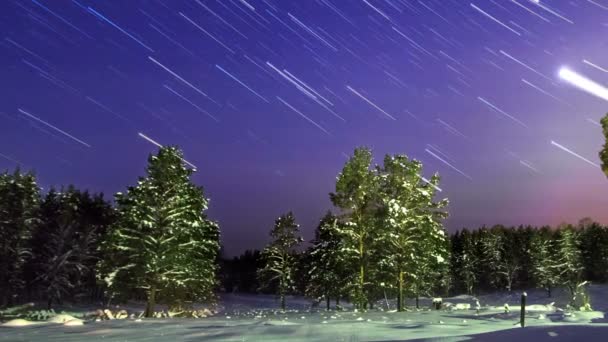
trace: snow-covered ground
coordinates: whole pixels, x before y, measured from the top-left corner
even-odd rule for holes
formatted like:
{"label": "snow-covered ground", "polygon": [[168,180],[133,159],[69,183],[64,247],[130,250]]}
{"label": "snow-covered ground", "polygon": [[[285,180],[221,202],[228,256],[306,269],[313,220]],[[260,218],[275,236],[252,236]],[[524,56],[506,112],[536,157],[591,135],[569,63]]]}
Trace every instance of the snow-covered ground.
{"label": "snow-covered ground", "polygon": [[[595,285],[590,287],[591,301],[594,311],[569,314],[563,311],[567,302],[567,294],[563,291],[556,291],[554,298],[547,298],[544,292],[539,290],[529,291],[525,328],[519,328],[519,292],[486,295],[478,297],[481,308],[477,314],[475,297],[461,296],[443,299],[459,307],[466,307],[469,303],[471,309],[453,310],[431,310],[431,298],[420,299],[421,309],[398,313],[387,309],[387,301],[379,301],[375,310],[364,313],[355,312],[347,307],[344,311],[324,311],[323,307],[311,308],[311,302],[303,298],[288,298],[288,312],[282,313],[277,309],[278,302],[273,296],[226,295],[222,297],[218,315],[201,319],[178,319],[174,318],[137,320],[129,319],[78,323],[63,323],[63,318],[55,319],[55,323],[38,323],[24,326],[10,327],[4,324],[0,327],[0,341],[82,341],[89,340],[122,341],[324,341],[397,341],[436,338],[452,341],[476,340],[485,341],[558,341],[581,339],[588,341],[604,341],[608,333],[608,317],[604,319],[604,313],[608,312],[608,285]],[[74,316],[86,313],[86,308],[64,308]],[[130,312],[144,308],[136,304],[125,307]],[[505,313],[505,302],[509,304],[511,313]],[[395,308],[395,301],[389,301],[390,310]]]}

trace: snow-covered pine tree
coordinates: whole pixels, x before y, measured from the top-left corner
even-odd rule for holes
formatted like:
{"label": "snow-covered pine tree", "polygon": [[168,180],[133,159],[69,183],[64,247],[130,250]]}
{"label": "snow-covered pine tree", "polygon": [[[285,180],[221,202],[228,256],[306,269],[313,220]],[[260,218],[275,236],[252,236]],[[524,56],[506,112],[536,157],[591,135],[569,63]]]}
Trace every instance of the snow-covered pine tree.
{"label": "snow-covered pine tree", "polygon": [[137,186],[129,187],[126,193],[116,194],[117,212],[117,221],[112,227],[103,246],[103,260],[100,266],[100,278],[104,280],[112,293],[132,293],[137,289],[143,289],[147,296],[146,317],[152,317],[157,299],[168,303],[174,308],[180,308],[192,301],[214,301],[213,290],[216,284],[216,258],[219,251],[219,229],[216,223],[207,219],[204,213],[208,205],[208,200],[204,197],[203,188],[193,184],[190,179],[193,170],[186,168],[180,150],[174,147],[161,147],[157,155],[151,155],[148,159],[147,176],[139,179]]}
{"label": "snow-covered pine tree", "polygon": [[38,222],[38,214],[40,198],[39,193],[39,188],[33,173],[22,173],[18,168],[11,174],[5,172],[0,174],[0,307],[13,304],[20,301],[20,296],[24,287],[24,267],[30,255],[28,243],[32,230]]}
{"label": "snow-covered pine tree", "polygon": [[379,246],[383,246],[381,264],[386,268],[391,270],[393,277],[392,281],[397,284],[398,302],[398,312],[403,310],[404,291],[408,288],[417,298],[420,293],[428,293],[432,286],[433,270],[439,264],[447,263],[449,251],[447,251],[446,236],[442,226],[442,221],[448,214],[442,210],[447,204],[447,199],[434,203],[434,197],[439,181],[439,176],[435,175],[426,183],[421,176],[422,164],[415,160],[410,160],[404,155],[386,156],[384,159],[383,168],[378,168],[380,202],[382,207],[379,211],[382,218],[383,228],[376,233],[376,240]]}
{"label": "snow-covered pine tree", "polygon": [[337,178],[335,192],[329,195],[333,205],[342,210],[344,224],[339,227],[342,238],[342,253],[349,266],[350,280],[348,285],[351,298],[357,308],[361,310],[366,308],[370,299],[369,284],[373,282],[369,277],[370,257],[370,252],[373,248],[374,240],[374,233],[377,227],[375,220],[377,205],[377,178],[375,172],[371,170],[372,154],[370,149],[362,147],[355,149],[353,156],[346,163]]}
{"label": "snow-covered pine tree", "polygon": [[556,266],[555,266],[558,272],[560,281],[562,284],[566,285],[573,297],[575,296],[577,286],[581,281],[583,268],[581,254],[579,247],[579,234],[570,227],[566,227],[559,230],[558,234],[557,247],[558,258]]}
{"label": "snow-covered pine tree", "polygon": [[294,254],[294,250],[303,240],[299,235],[299,226],[296,222],[292,212],[290,212],[281,216],[275,220],[275,224],[270,233],[272,240],[268,246],[262,251],[262,258],[264,261],[265,266],[258,271],[258,278],[263,287],[273,282],[277,282],[281,309],[285,311],[285,296],[292,288],[294,284],[295,259]]}
{"label": "snow-covered pine tree", "polygon": [[341,254],[341,237],[338,230],[339,224],[338,218],[328,211],[321,220],[315,232],[315,237],[311,242],[312,246],[308,249],[309,261],[310,262],[306,290],[306,295],[316,299],[325,297],[326,303],[326,309],[330,310],[330,298],[338,299],[343,293],[344,267],[344,261]]}
{"label": "snow-covered pine tree", "polygon": [[533,279],[537,286],[543,287],[547,292],[548,297],[551,297],[553,287],[557,285],[559,281],[559,273],[556,267],[557,263],[557,253],[553,237],[553,233],[548,227],[544,227],[537,231],[532,238],[529,251],[531,258],[531,264],[532,268],[531,273]]}

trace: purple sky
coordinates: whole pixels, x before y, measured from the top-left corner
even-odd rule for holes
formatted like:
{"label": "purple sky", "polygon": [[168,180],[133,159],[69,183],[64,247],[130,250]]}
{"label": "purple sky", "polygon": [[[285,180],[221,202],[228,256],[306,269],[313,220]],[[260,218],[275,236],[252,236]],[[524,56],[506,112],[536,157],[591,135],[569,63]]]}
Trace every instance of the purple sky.
{"label": "purple sky", "polygon": [[[543,1],[539,5],[527,0],[440,0],[293,0],[107,1],[96,0],[0,1],[0,169],[14,169],[17,160],[25,169],[36,169],[42,186],[70,184],[111,195],[136,182],[154,146],[138,136],[139,131],[163,144],[176,144],[183,148],[187,159],[200,168],[194,177],[211,199],[209,215],[220,222],[225,250],[230,256],[247,248],[260,248],[268,239],[268,232],[277,216],[292,209],[308,240],[318,220],[331,205],[327,194],[333,190],[336,176],[355,146],[372,146],[377,162],[386,153],[404,153],[423,162],[426,176],[437,170],[442,176],[442,196],[450,198],[448,230],[497,224],[557,224],[563,221],[575,222],[586,215],[608,224],[608,181],[600,169],[551,144],[552,140],[596,164],[603,137],[596,123],[608,109],[605,102],[566,84],[556,76],[560,67],[565,65],[603,85],[607,80],[608,0]],[[460,170],[460,174],[435,156]]]}

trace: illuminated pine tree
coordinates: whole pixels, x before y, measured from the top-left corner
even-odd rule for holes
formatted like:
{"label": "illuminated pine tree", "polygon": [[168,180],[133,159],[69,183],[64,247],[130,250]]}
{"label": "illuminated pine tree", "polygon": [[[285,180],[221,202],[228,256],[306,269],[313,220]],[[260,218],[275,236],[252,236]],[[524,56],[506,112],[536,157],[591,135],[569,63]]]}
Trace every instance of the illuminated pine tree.
{"label": "illuminated pine tree", "polygon": [[329,195],[332,203],[342,211],[344,224],[340,226],[340,234],[342,238],[342,251],[343,257],[347,262],[349,273],[347,284],[352,299],[358,309],[365,309],[371,299],[369,288],[374,281],[370,277],[370,267],[374,245],[374,234],[378,227],[376,221],[377,199],[377,178],[375,172],[371,169],[372,155],[370,150],[366,148],[356,148],[352,157],[346,163],[337,178],[335,192]]}
{"label": "illuminated pine tree", "polygon": [[415,160],[409,160],[405,155],[387,156],[384,160],[383,168],[378,168],[379,185],[382,208],[379,215],[383,217],[383,229],[376,234],[378,248],[382,249],[382,265],[393,273],[398,292],[398,310],[403,311],[404,292],[406,288],[417,297],[421,294],[429,294],[433,286],[432,281],[435,277],[434,270],[438,270],[440,265],[447,263],[449,251],[447,250],[446,237],[441,221],[448,215],[442,209],[448,204],[447,200],[435,202],[434,197],[438,187],[439,179],[438,175],[434,175],[430,181],[424,181],[421,174],[422,164]]}
{"label": "illuminated pine tree", "polygon": [[137,186],[129,187],[126,193],[116,195],[118,217],[103,245],[104,259],[100,267],[101,279],[105,280],[111,292],[115,293],[127,292],[142,288],[147,296],[146,317],[152,317],[157,299],[176,307],[182,307],[186,301],[209,301],[214,299],[213,290],[216,284],[216,258],[219,251],[219,229],[216,223],[207,219],[204,213],[209,202],[204,196],[202,188],[193,184],[189,178],[194,171],[185,167],[180,150],[172,147],[162,147],[156,155],[151,155],[148,159],[147,176],[140,179]]}

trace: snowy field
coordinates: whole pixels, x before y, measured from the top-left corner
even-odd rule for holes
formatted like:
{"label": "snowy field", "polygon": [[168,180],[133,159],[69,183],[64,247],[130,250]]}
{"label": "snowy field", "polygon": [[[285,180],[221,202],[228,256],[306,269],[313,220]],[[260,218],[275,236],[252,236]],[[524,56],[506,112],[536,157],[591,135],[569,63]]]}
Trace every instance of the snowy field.
{"label": "snowy field", "polygon": [[[562,310],[567,304],[567,294],[563,291],[556,291],[554,298],[547,298],[543,291],[529,291],[526,319],[527,327],[522,329],[518,326],[520,292],[486,295],[478,297],[481,308],[477,314],[475,298],[468,296],[444,298],[444,302],[452,303],[454,308],[438,311],[430,309],[431,299],[420,299],[421,310],[414,310],[412,301],[408,302],[411,311],[399,313],[387,309],[386,301],[377,302],[378,309],[364,313],[355,312],[347,307],[344,311],[325,311],[320,308],[312,308],[308,300],[301,298],[288,298],[288,312],[282,313],[277,309],[278,303],[273,296],[224,295],[221,300],[219,311],[215,316],[201,319],[126,319],[102,321],[88,321],[64,324],[58,323],[40,322],[22,326],[10,327],[6,323],[0,326],[0,341],[78,341],[93,340],[116,341],[392,341],[438,339],[442,341],[565,341],[582,339],[586,341],[606,341],[608,334],[608,317],[604,319],[604,313],[608,312],[608,285],[590,286],[591,303],[595,311],[567,313]],[[65,310],[75,317],[86,314],[87,310],[66,306]],[[144,308],[133,305],[125,307],[130,313]],[[511,312],[505,314],[504,303],[510,304]],[[396,303],[389,301],[390,309],[394,309]]]}

